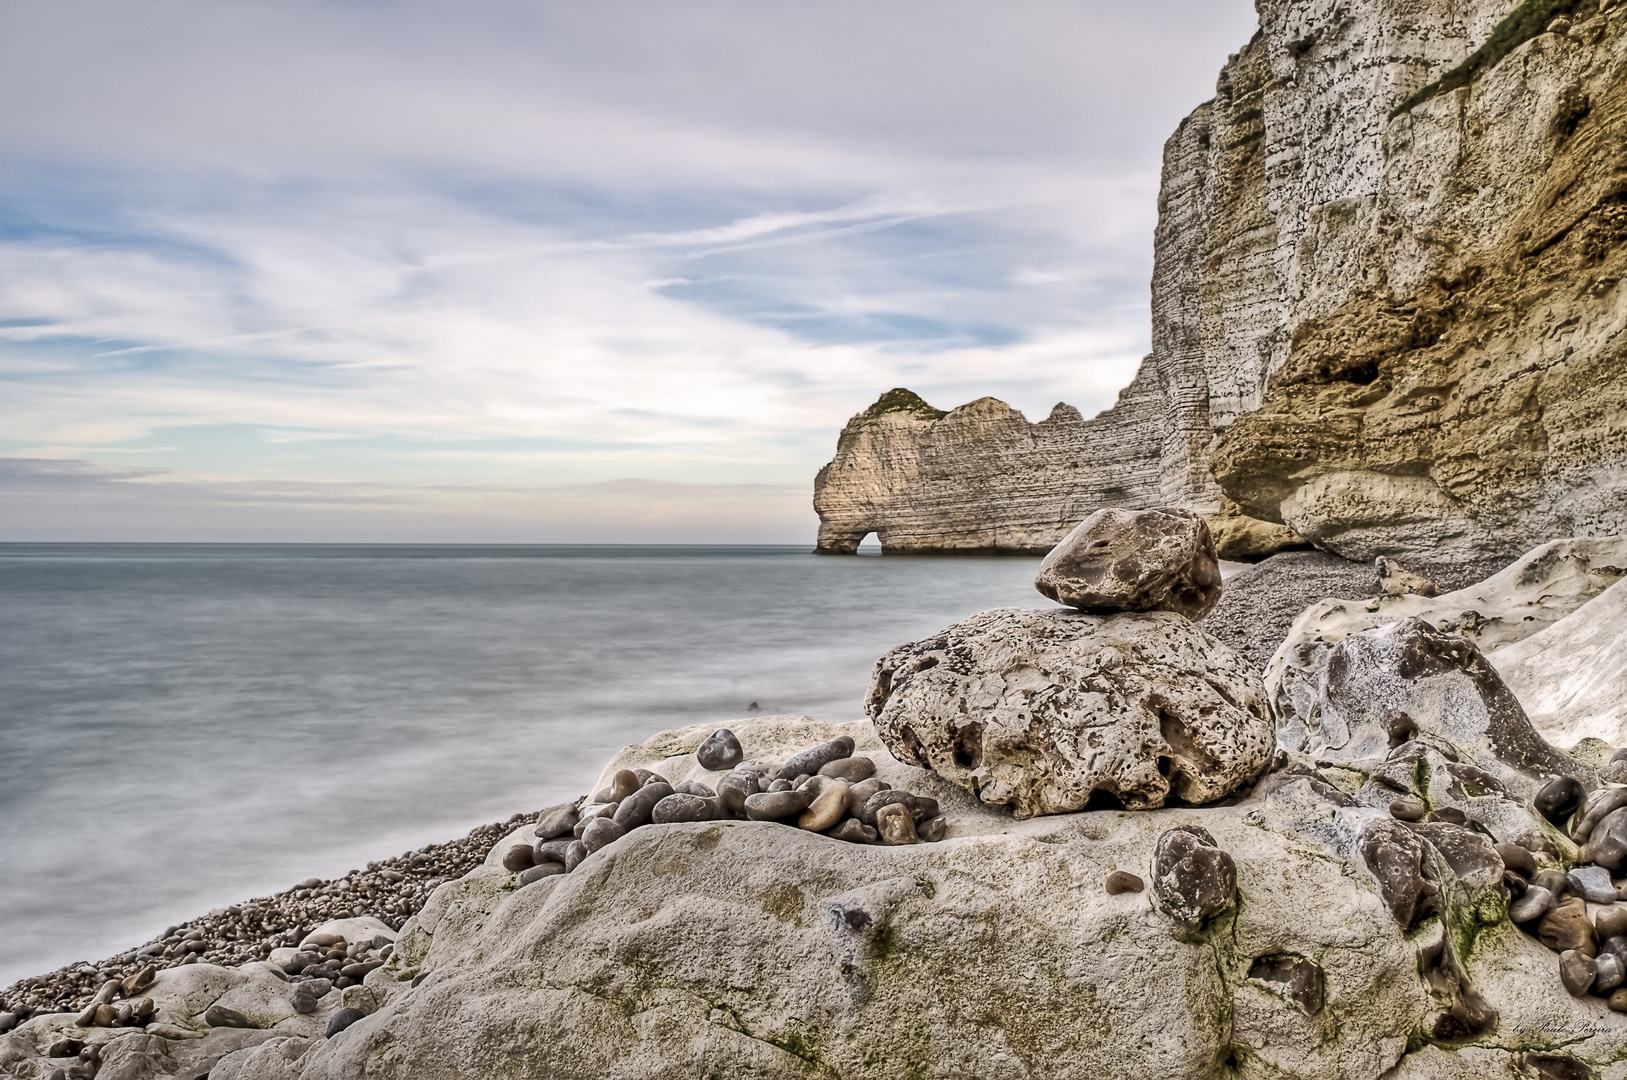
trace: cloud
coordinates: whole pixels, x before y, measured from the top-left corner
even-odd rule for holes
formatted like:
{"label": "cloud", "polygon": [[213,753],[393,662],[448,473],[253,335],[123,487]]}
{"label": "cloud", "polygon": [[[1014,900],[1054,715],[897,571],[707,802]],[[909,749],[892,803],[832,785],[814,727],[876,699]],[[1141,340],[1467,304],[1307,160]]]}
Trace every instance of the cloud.
{"label": "cloud", "polygon": [[1253,29],[1247,0],[988,5],[946,0],[802,7],[705,0],[692,5],[368,4],[167,2],[137,10],[110,0],[61,5],[25,1],[0,10],[0,355],[0,453],[36,455],[41,447],[237,480],[541,489],[637,476],[696,485],[809,485],[845,420],[890,386],[907,385],[944,407],[991,393],[1039,416],[1061,398],[1089,412],[1110,405],[1148,345],[1147,286],[1159,147],[1180,116],[1207,95],[1217,66]]}

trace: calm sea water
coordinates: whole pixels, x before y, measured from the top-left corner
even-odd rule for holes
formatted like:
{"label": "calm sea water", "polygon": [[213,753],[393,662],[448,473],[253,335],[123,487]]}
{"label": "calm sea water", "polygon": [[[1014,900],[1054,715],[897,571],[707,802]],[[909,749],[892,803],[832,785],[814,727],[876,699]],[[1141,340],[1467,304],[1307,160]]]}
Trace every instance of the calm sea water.
{"label": "calm sea water", "polygon": [[539,547],[0,544],[0,985],[71,961],[94,960],[145,940],[169,923],[313,876],[329,875],[583,792],[613,750],[668,727],[779,711],[858,719],[872,661],[887,649],[989,606],[1049,606],[1031,587],[1035,559],[818,558],[799,547]]}

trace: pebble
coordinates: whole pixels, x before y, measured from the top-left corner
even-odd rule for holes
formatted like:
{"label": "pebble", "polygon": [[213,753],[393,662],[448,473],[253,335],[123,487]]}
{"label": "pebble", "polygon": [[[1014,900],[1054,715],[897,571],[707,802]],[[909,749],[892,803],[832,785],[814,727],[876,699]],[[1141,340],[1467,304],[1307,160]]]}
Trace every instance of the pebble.
{"label": "pebble", "polygon": [[1561,899],[1572,894],[1573,890],[1570,880],[1564,873],[1556,870],[1546,870],[1538,873],[1532,880],[1532,884],[1548,890],[1557,899]]}
{"label": "pebble", "polygon": [[1619,1012],[1627,1013],[1627,989],[1618,989],[1609,995],[1607,1002],[1610,1009]]}
{"label": "pebble", "polygon": [[17,1013],[9,1012],[0,1012],[0,1034],[9,1031],[16,1027],[20,1022],[20,1018]]}
{"label": "pebble", "polygon": [[342,1008],[332,1015],[326,1029],[325,1036],[330,1038],[342,1032],[366,1015],[361,1010],[353,1008]]}
{"label": "pebble", "polygon": [[579,819],[577,807],[571,804],[565,804],[543,812],[534,831],[539,839],[547,840],[571,835]]}
{"label": "pebble", "polygon": [[883,844],[898,846],[918,843],[919,839],[916,833],[914,817],[909,806],[902,803],[891,803],[879,808],[875,815],[875,826]]}
{"label": "pebble", "polygon": [[590,853],[595,852],[624,836],[627,830],[614,819],[601,817],[591,821],[580,839],[586,850]]}
{"label": "pebble", "polygon": [[812,798],[806,791],[792,791],[788,786],[784,789],[754,794],[746,798],[744,806],[747,819],[755,821],[779,821],[799,815],[811,806]]}
{"label": "pebble", "polygon": [[564,865],[567,872],[573,871],[587,856],[590,852],[582,841],[578,840],[573,842],[567,851]]}
{"label": "pebble", "polygon": [[1609,871],[1619,872],[1627,867],[1627,808],[1619,808],[1601,819],[1589,834],[1587,846],[1591,860]]}
{"label": "pebble", "polygon": [[533,862],[539,864],[546,862],[564,863],[567,850],[576,840],[570,836],[565,836],[540,842],[535,846]]}
{"label": "pebble", "polygon": [[696,751],[696,758],[701,767],[711,771],[722,771],[731,769],[743,760],[743,750],[738,738],[727,728],[717,730],[700,744]]}
{"label": "pebble", "polygon": [[1583,794],[1581,783],[1572,777],[1558,777],[1542,785],[1532,802],[1536,811],[1551,822],[1557,823],[1572,814],[1580,804]]}
{"label": "pebble", "polygon": [[928,819],[917,826],[918,836],[924,841],[934,843],[942,841],[946,835],[948,822],[946,816],[938,815]]}
{"label": "pebble", "polygon": [[306,991],[307,984],[301,983],[291,997],[291,1004],[295,1011],[303,1015],[309,1015],[317,1011],[319,1004],[319,999],[317,995]]}
{"label": "pebble", "polygon": [[622,800],[614,816],[614,821],[628,831],[651,823],[651,815],[656,804],[674,793],[670,785],[663,781],[657,780],[645,785],[633,794]]}
{"label": "pebble", "polygon": [[639,781],[641,786],[648,786],[652,784],[659,783],[670,785],[665,777],[650,770],[640,768],[633,770]]}
{"label": "pebble", "polygon": [[1398,820],[1412,822],[1421,821],[1427,812],[1427,808],[1420,799],[1410,796],[1403,796],[1393,799],[1389,806],[1389,813]]}
{"label": "pebble", "polygon": [[632,770],[623,769],[618,771],[612,778],[610,786],[596,794],[593,801],[597,803],[618,803],[638,790],[643,785],[637,773]]}
{"label": "pebble", "polygon": [[535,861],[533,847],[528,844],[519,844],[510,847],[505,853],[502,862],[503,867],[508,871],[517,872],[523,871],[531,867]]}
{"label": "pebble", "polygon": [[1145,887],[1144,881],[1138,876],[1130,872],[1119,870],[1111,873],[1107,878],[1105,884],[1105,890],[1108,895],[1117,895],[1125,893],[1141,893]]}
{"label": "pebble", "polygon": [[[542,879],[567,873],[565,864],[561,862],[545,862],[533,866],[518,874],[515,887],[520,888]],[[342,970],[342,974],[352,975],[348,967]]]}
{"label": "pebble", "polygon": [[1627,907],[1611,905],[1596,912],[1594,916],[1594,923],[1599,939],[1604,940],[1627,935]]}
{"label": "pebble", "polygon": [[890,789],[877,792],[866,801],[856,816],[866,824],[875,825],[878,813],[883,808],[890,805],[904,805],[913,810],[914,798],[910,793],[902,790]]}
{"label": "pebble", "polygon": [[1594,929],[1587,916],[1585,902],[1579,897],[1571,897],[1562,901],[1546,914],[1539,925],[1537,936],[1544,945],[1556,952],[1575,950],[1591,957],[1597,953],[1597,943]]}
{"label": "pebble", "polygon": [[612,818],[620,804],[615,802],[587,804],[579,812],[579,819],[572,831],[572,835],[579,840],[591,821],[599,817]]}
{"label": "pebble", "polygon": [[822,766],[818,771],[819,775],[846,781],[851,784],[872,778],[876,771],[875,763],[870,757],[854,756],[830,762]]}
{"label": "pebble", "polygon": [[798,817],[797,824],[800,829],[817,832],[824,832],[836,826],[846,813],[846,798],[850,785],[846,780],[837,779],[823,786],[807,809]]}
{"label": "pebble", "polygon": [[1559,961],[1559,969],[1561,981],[1567,991],[1574,997],[1581,997],[1592,987],[1597,973],[1597,967],[1595,959],[1573,949],[1561,953]]}
{"label": "pebble", "polygon": [[651,823],[658,824],[713,821],[720,817],[722,808],[715,797],[709,798],[682,792],[675,792],[666,796],[656,803],[651,812]]}
{"label": "pebble", "polygon": [[889,789],[890,785],[876,778],[870,778],[851,785],[847,799],[847,812],[850,817],[858,817],[866,801],[878,792]]}
{"label": "pebble", "polygon": [[825,764],[852,756],[855,745],[853,738],[843,736],[804,750],[793,756],[782,765],[777,774],[778,778],[792,780],[803,774],[817,774]]}
{"label": "pebble", "polygon": [[120,985],[120,995],[126,997],[132,997],[144,990],[151,985],[155,978],[157,969],[154,965],[148,964],[135,973],[125,978]]}
{"label": "pebble", "polygon": [[792,789],[792,783],[790,780],[777,778],[770,782],[764,790],[767,792],[772,792],[787,791]]}
{"label": "pebble", "polygon": [[1578,866],[1569,871],[1567,875],[1574,891],[1588,901],[1603,904],[1613,904],[1615,900],[1615,886],[1607,870],[1599,866]]}
{"label": "pebble", "polygon": [[718,797],[723,808],[729,816],[739,817],[744,815],[744,805],[748,796],[759,793],[761,787],[757,774],[737,769],[723,777],[717,784]]}
{"label": "pebble", "polygon": [[1554,897],[1550,891],[1540,886],[1531,886],[1521,898],[1510,904],[1509,913],[1511,921],[1518,923],[1525,923],[1545,915],[1554,903]]}
{"label": "pebble", "polygon": [[717,792],[704,784],[694,781],[686,781],[674,786],[674,793],[687,794],[705,798],[716,798]]}
{"label": "pebble", "polygon": [[1596,974],[1592,989],[1594,993],[1601,994],[1612,991],[1621,985],[1627,974],[1627,966],[1624,966],[1619,955],[1613,952],[1601,952],[1595,960]]}
{"label": "pebble", "polygon": [[1494,846],[1505,867],[1529,879],[1536,875],[1536,864],[1532,853],[1520,845],[1515,844],[1499,843]]}
{"label": "pebble", "polygon": [[1427,813],[1425,820],[1433,822],[1444,822],[1461,826],[1466,826],[1469,819],[1463,811],[1454,807],[1444,806]]}
{"label": "pebble", "polygon": [[873,827],[865,825],[855,818],[845,818],[835,829],[830,831],[829,835],[837,839],[853,843],[874,844],[879,843],[879,835]]}
{"label": "pebble", "polygon": [[1570,835],[1577,840],[1586,840],[1601,821],[1616,811],[1627,806],[1627,787],[1608,786],[1596,789],[1583,798]]}
{"label": "pebble", "polygon": [[244,1028],[250,1028],[254,1026],[247,1016],[236,1010],[216,1004],[210,1006],[203,1014],[203,1022],[211,1027]]}

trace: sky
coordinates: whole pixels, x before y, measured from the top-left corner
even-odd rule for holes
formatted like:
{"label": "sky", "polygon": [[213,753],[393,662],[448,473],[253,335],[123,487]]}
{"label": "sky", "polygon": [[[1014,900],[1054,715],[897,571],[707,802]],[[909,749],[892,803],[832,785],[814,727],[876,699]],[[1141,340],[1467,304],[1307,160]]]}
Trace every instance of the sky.
{"label": "sky", "polygon": [[0,541],[812,542],[811,482],[847,419],[892,386],[908,386],[942,409],[993,394],[1040,420],[1061,400],[1090,414],[1110,406],[1149,346],[1148,291],[1161,145],[1256,27],[1248,0],[775,2],[771,0],[403,2],[0,0]]}

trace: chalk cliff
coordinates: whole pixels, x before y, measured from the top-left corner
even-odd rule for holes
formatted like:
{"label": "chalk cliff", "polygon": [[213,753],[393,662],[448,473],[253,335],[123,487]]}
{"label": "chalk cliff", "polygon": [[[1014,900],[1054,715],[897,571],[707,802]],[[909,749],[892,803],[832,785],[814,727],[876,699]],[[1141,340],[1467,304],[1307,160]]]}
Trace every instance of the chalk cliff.
{"label": "chalk cliff", "polygon": [[1259,554],[1293,537],[1251,519],[1283,524],[1324,548],[1358,559],[1425,548],[1468,554],[1512,554],[1554,535],[1606,535],[1627,529],[1627,142],[1627,2],[1616,0],[1257,0],[1261,32],[1224,67],[1215,98],[1192,113],[1166,144],[1152,280],[1153,351],[1116,407],[1087,422],[1071,411],[1034,426],[988,399],[946,415],[878,406],[852,420],[816,487],[821,551],[847,551],[872,528],[888,550],[1032,550],[1046,547],[1095,507],[1173,504],[1217,515],[1217,536],[1227,548],[1225,522]]}

